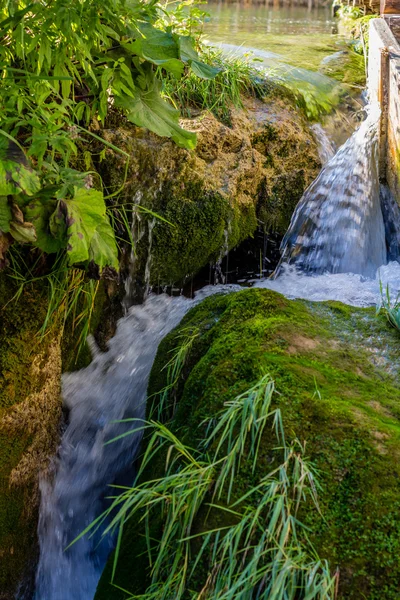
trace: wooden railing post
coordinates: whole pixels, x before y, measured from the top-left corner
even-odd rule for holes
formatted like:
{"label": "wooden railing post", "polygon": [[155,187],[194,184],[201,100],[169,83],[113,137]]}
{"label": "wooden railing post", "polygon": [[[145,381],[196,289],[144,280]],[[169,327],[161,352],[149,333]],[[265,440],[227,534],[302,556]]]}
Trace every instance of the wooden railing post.
{"label": "wooden railing post", "polygon": [[400,0],[380,0],[380,10],[381,16],[387,15],[391,15],[395,14],[400,15]]}
{"label": "wooden railing post", "polygon": [[380,52],[380,78],[378,92],[378,98],[381,109],[381,114],[379,130],[379,179],[382,181],[386,180],[387,162],[388,133],[389,105],[389,79],[390,75],[389,54],[388,48],[382,48]]}

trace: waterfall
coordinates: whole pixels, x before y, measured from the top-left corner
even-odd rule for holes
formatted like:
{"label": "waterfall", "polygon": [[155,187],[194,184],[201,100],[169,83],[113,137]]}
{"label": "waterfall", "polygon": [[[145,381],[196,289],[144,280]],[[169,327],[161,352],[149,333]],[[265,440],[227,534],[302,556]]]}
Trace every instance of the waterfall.
{"label": "waterfall", "polygon": [[[108,445],[108,441],[132,428],[132,424],[120,423],[125,418],[144,418],[148,379],[159,341],[177,325],[188,310],[208,295],[239,290],[239,286],[218,285],[203,288],[192,301],[187,298],[150,295],[143,305],[131,307],[118,323],[116,335],[110,340],[108,352],[102,353],[93,346],[94,359],[86,369],[63,376],[63,396],[69,418],[53,468],[53,478],[41,480],[41,500],[39,526],[40,557],[36,580],[36,600],[92,600],[103,568],[114,542],[111,537],[102,537],[100,531],[92,537],[84,536],[69,548],[69,544],[105,509],[108,495],[114,494],[112,484],[129,484],[133,478],[132,466],[139,450],[141,434],[130,435]],[[386,189],[382,188],[380,199],[377,165],[377,125],[379,118],[379,107],[370,106],[367,117],[358,130],[325,165],[318,177],[305,193],[298,205],[283,243],[283,254],[277,279],[259,281],[255,286],[277,290],[288,297],[315,300],[337,299],[357,306],[370,306],[379,302],[381,282],[390,284],[394,295],[400,291],[400,265],[397,261],[386,264],[385,226],[380,201],[385,215],[387,236],[397,235],[389,258],[398,258],[398,243],[400,239],[400,211]],[[152,231],[155,223],[149,222],[149,256],[146,268],[146,283],[150,278]],[[229,249],[229,231],[228,227],[223,254]]]}
{"label": "waterfall", "polygon": [[207,296],[220,292],[236,291],[239,286],[208,286],[199,292],[193,301],[183,297],[150,296],[144,305],[135,306],[119,321],[115,337],[109,341],[109,352],[103,353],[95,349],[93,361],[87,368],[63,376],[62,391],[65,405],[69,412],[68,421],[54,465],[53,480],[42,480],[39,528],[40,557],[36,580],[36,600],[93,600],[98,580],[113,544],[110,538],[101,539],[101,532],[92,537],[86,535],[67,550],[67,546],[104,510],[107,495],[113,495],[112,483],[131,484],[133,479],[132,464],[137,454],[141,438],[140,433],[128,436],[112,444],[105,445],[109,440],[132,428],[132,423],[119,423],[122,418],[145,418],[145,404],[148,379],[159,342],[178,324],[189,309]]}
{"label": "waterfall", "polygon": [[367,117],[360,127],[328,162],[317,178],[306,191],[296,208],[288,230],[283,240],[281,265],[285,263],[295,265],[304,273],[356,273],[373,277],[378,267],[386,262],[385,230],[380,202],[378,170],[378,145],[377,134],[380,112],[378,104],[367,107]]}
{"label": "waterfall", "polygon": [[322,165],[325,165],[335,154],[336,150],[334,144],[328,136],[326,132],[321,125],[318,123],[311,126],[311,130],[313,133],[318,145],[318,152]]}

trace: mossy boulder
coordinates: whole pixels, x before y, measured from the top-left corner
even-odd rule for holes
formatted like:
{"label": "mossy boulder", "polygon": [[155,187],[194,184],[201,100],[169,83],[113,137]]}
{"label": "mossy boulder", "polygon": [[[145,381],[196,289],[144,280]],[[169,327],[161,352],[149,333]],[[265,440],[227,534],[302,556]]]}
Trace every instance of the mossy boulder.
{"label": "mossy boulder", "polygon": [[184,127],[197,133],[198,143],[194,152],[179,148],[171,141],[125,123],[120,123],[99,132],[108,143],[125,151],[130,158],[126,169],[126,156],[114,151],[111,146],[99,148],[93,142],[92,155],[94,165],[100,174],[107,191],[114,194],[126,181],[124,189],[118,197],[118,203],[123,203],[128,213],[138,205],[159,215],[168,222],[157,220],[153,215],[139,211],[133,221],[133,234],[136,242],[133,278],[137,285],[143,285],[145,279],[153,285],[162,285],[182,282],[253,234],[261,218],[268,228],[284,233],[289,223],[291,215],[304,190],[316,176],[320,167],[316,143],[306,120],[291,98],[274,95],[264,100],[245,99],[243,109],[231,109],[230,126],[220,122],[210,112],[199,112],[195,118],[183,120]]}
{"label": "mossy boulder", "polygon": [[[247,389],[265,373],[269,373],[276,384],[275,406],[281,409],[287,437],[307,441],[307,453],[319,471],[321,514],[304,506],[301,517],[310,530],[310,538],[321,557],[328,559],[333,573],[339,567],[339,599],[395,600],[399,598],[400,565],[398,558],[400,547],[400,385],[398,376],[400,365],[400,336],[381,315],[377,317],[373,309],[358,309],[334,302],[316,303],[289,300],[269,290],[252,289],[233,294],[211,297],[189,312],[177,329],[167,336],[161,344],[152,371],[149,393],[154,395],[166,385],[166,363],[171,359],[171,350],[183,341],[179,334],[198,327],[200,334],[192,346],[179,382],[174,391],[175,413],[168,423],[169,428],[192,448],[197,448],[207,435],[204,420],[217,414],[225,403]],[[143,593],[149,582],[150,569],[145,548],[143,525],[135,517],[126,525],[114,584],[137,594]],[[277,438],[268,427],[263,435],[255,473],[244,463],[235,479],[233,501],[271,470],[271,449]],[[110,584],[112,557],[104,572],[97,591],[96,600],[122,600],[130,596]],[[212,566],[200,562],[190,589],[202,590]],[[151,478],[161,476],[165,467],[165,459],[160,458],[147,476]],[[155,517],[151,536],[158,536],[162,523]],[[204,516],[200,510],[193,530],[201,530]]]}
{"label": "mossy boulder", "polygon": [[39,498],[39,473],[46,471],[49,459],[55,452],[58,439],[61,410],[60,388],[61,376],[61,353],[59,329],[50,329],[45,337],[41,338],[38,333],[45,319],[47,308],[47,290],[37,285],[27,285],[17,302],[15,298],[17,288],[9,278],[0,274],[0,305],[1,317],[0,340],[0,599],[7,600],[14,598],[18,586],[22,598],[22,587],[30,588],[38,549],[36,536]]}

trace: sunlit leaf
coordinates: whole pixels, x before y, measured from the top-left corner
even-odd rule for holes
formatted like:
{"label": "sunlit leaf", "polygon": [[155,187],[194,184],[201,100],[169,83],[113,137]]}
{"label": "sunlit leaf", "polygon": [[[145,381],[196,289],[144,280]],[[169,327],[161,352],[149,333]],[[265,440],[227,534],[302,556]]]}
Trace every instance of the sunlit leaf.
{"label": "sunlit leaf", "polygon": [[113,229],[109,224],[103,194],[97,190],[81,188],[77,189],[73,198],[60,202],[61,209],[66,211],[66,218],[68,242],[67,251],[70,264],[83,263],[93,259],[99,267],[110,266],[118,269],[117,251]]}
{"label": "sunlit leaf", "polygon": [[151,70],[147,68],[138,79],[138,85],[135,90],[135,95],[134,99],[121,97],[116,98],[115,102],[116,106],[125,110],[127,114],[127,118],[136,125],[147,128],[160,136],[170,137],[180,146],[191,149],[195,147],[196,143],[196,134],[185,130],[179,126],[179,112],[160,96],[161,84],[156,78]]}

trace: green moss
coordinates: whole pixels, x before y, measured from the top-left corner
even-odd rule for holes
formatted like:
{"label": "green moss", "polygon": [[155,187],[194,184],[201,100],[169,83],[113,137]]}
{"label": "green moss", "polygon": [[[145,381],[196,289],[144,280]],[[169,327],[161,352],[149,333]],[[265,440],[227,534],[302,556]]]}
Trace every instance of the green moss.
{"label": "green moss", "polygon": [[[273,86],[272,90],[260,83],[260,92],[265,99],[241,97],[243,108],[235,111],[230,104],[231,128],[219,121],[209,112],[196,111],[196,116],[184,125],[198,134],[198,145],[192,153],[179,148],[172,142],[122,122],[118,128],[118,119],[100,133],[107,142],[124,150],[131,157],[127,166],[125,158],[108,147],[105,159],[100,160],[100,143],[92,141],[90,149],[106,190],[112,193],[124,188],[116,203],[124,205],[129,220],[135,210],[133,231],[136,258],[131,275],[139,291],[146,283],[156,286],[182,283],[208,264],[253,235],[261,218],[268,225],[284,233],[297,202],[308,185],[313,181],[321,167],[316,144],[304,115],[296,104],[296,97],[280,86]],[[119,226],[118,236],[128,238],[123,226]],[[155,219],[154,215],[159,215],[164,221]]]}
{"label": "green moss", "polygon": [[[313,542],[322,557],[329,559],[332,569],[340,568],[340,598],[359,600],[398,599],[400,532],[398,513],[400,501],[400,388],[397,377],[400,360],[399,335],[382,319],[376,319],[373,311],[345,306],[335,302],[319,304],[288,300],[268,290],[250,290],[231,295],[209,298],[189,313],[178,328],[162,341],[152,372],[149,390],[153,394],[165,386],[165,365],[182,327],[199,326],[202,334],[195,342],[176,393],[178,403],[175,415],[169,426],[192,447],[201,442],[205,434],[204,419],[216,414],[225,402],[245,390],[266,371],[274,378],[278,392],[276,403],[282,409],[287,436],[307,441],[308,454],[319,470],[321,484],[320,501],[323,518],[315,511],[304,511],[302,518],[311,529]],[[144,575],[148,570],[146,558],[142,553],[143,531],[134,519],[125,536],[116,581],[121,587],[141,593],[148,582]],[[245,466],[235,478],[235,498],[270,470],[271,434],[264,435],[255,475]],[[126,598],[124,594],[109,586],[111,569],[107,566],[95,599]],[[209,566],[204,565],[196,572],[196,583],[204,585]],[[149,478],[162,473],[162,464],[155,463]]]}
{"label": "green moss", "polygon": [[229,241],[229,247],[233,248],[253,233],[257,226],[256,212],[254,204],[242,210],[237,207],[233,209],[227,199],[216,193],[187,193],[187,189],[179,196],[170,197],[161,213],[169,222],[173,223],[173,227],[160,223],[154,228],[152,247],[151,279],[154,283],[163,282],[178,282],[197,272],[208,262],[217,260],[225,244],[226,232],[230,226]]}
{"label": "green moss", "polygon": [[17,465],[32,442],[32,435],[29,430],[16,432],[6,424],[6,419],[12,412],[13,407],[24,400],[30,395],[40,391],[44,382],[43,373],[32,374],[32,361],[39,353],[46,359],[49,346],[54,339],[51,333],[41,342],[37,335],[46,314],[47,302],[46,290],[39,286],[27,286],[18,303],[13,298],[17,288],[10,279],[0,274],[0,304],[2,326],[0,330],[0,420],[1,424],[0,435],[0,597],[12,598],[17,585],[27,566],[35,555],[36,545],[37,514],[32,502],[35,492],[35,484],[23,486],[10,486],[10,474]]}

